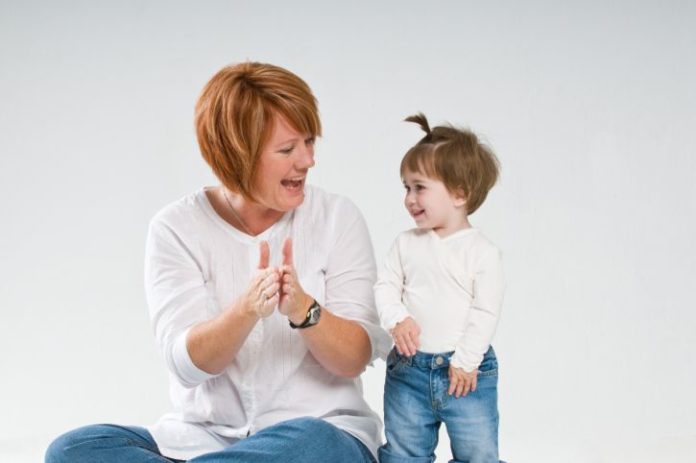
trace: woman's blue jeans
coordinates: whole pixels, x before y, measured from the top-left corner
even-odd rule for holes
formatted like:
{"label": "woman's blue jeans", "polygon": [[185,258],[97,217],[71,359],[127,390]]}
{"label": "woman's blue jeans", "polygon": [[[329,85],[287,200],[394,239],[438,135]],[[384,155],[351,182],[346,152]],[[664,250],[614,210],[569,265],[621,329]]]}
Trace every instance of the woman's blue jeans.
{"label": "woman's blue jeans", "polygon": [[452,352],[437,354],[418,353],[411,357],[401,356],[394,348],[388,356],[384,398],[386,444],[379,449],[380,463],[434,463],[440,425],[444,422],[451,442],[452,462],[481,463],[498,463],[498,424],[497,393],[498,365],[494,350],[490,347],[478,369],[477,390],[459,398],[448,394],[449,380],[448,373],[449,363]]}
{"label": "woman's blue jeans", "polygon": [[[322,420],[314,418],[297,418],[269,427],[225,449],[194,458],[188,461],[198,463],[252,463],[305,462],[310,463],[329,462],[352,463],[376,463],[368,449],[355,437]],[[177,462],[181,461],[162,456],[150,433],[144,428],[102,424],[82,427],[60,436],[47,449],[45,463],[132,463]]]}

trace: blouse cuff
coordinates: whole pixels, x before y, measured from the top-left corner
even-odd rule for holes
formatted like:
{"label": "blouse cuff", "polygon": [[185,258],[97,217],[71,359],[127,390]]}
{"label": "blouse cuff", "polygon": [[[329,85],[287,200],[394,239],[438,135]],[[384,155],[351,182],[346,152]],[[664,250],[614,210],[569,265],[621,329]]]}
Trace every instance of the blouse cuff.
{"label": "blouse cuff", "polygon": [[371,344],[371,356],[369,365],[372,365],[372,362],[377,359],[386,359],[387,356],[391,347],[391,339],[385,331],[378,325],[371,323],[366,323],[361,321],[357,321],[366,332]]}
{"label": "blouse cuff", "polygon": [[208,380],[217,376],[206,372],[197,367],[193,362],[188,351],[186,342],[190,327],[178,336],[173,345],[172,356],[177,378],[182,385],[189,388],[194,387]]}

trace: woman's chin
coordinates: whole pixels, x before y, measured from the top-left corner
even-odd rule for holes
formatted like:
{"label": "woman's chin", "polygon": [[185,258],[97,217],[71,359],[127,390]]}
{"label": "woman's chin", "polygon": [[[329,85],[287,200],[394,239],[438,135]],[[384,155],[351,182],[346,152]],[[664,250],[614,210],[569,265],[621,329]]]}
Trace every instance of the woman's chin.
{"label": "woman's chin", "polygon": [[304,190],[300,190],[300,191],[289,193],[285,195],[280,202],[281,206],[281,210],[285,212],[292,210],[300,206],[303,202],[305,197]]}

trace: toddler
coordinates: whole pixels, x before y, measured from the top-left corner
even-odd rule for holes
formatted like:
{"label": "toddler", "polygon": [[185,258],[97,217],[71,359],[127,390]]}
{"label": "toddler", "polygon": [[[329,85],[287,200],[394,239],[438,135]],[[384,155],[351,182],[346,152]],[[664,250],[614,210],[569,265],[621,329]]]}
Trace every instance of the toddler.
{"label": "toddler", "polygon": [[401,175],[405,189],[405,207],[416,222],[416,228],[401,233],[396,239],[379,274],[375,289],[376,302],[383,327],[391,333],[396,347],[388,355],[384,397],[385,432],[387,441],[378,451],[381,463],[434,462],[440,424],[445,424],[451,443],[453,462],[498,463],[497,361],[491,343],[499,317],[503,292],[503,280],[500,252],[479,230],[471,226],[468,217],[480,207],[498,177],[498,162],[494,154],[469,131],[447,126],[430,127],[424,115],[420,114],[405,119],[419,124],[427,135],[406,153],[401,163]]}

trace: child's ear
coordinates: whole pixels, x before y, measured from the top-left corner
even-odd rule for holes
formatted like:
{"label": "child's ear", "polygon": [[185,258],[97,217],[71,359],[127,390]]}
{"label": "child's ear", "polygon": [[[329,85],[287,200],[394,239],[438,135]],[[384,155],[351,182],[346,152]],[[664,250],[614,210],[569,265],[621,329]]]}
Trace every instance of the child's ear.
{"label": "child's ear", "polygon": [[454,204],[457,208],[458,207],[466,206],[467,199],[468,199],[466,194],[463,189],[459,189],[453,194]]}

